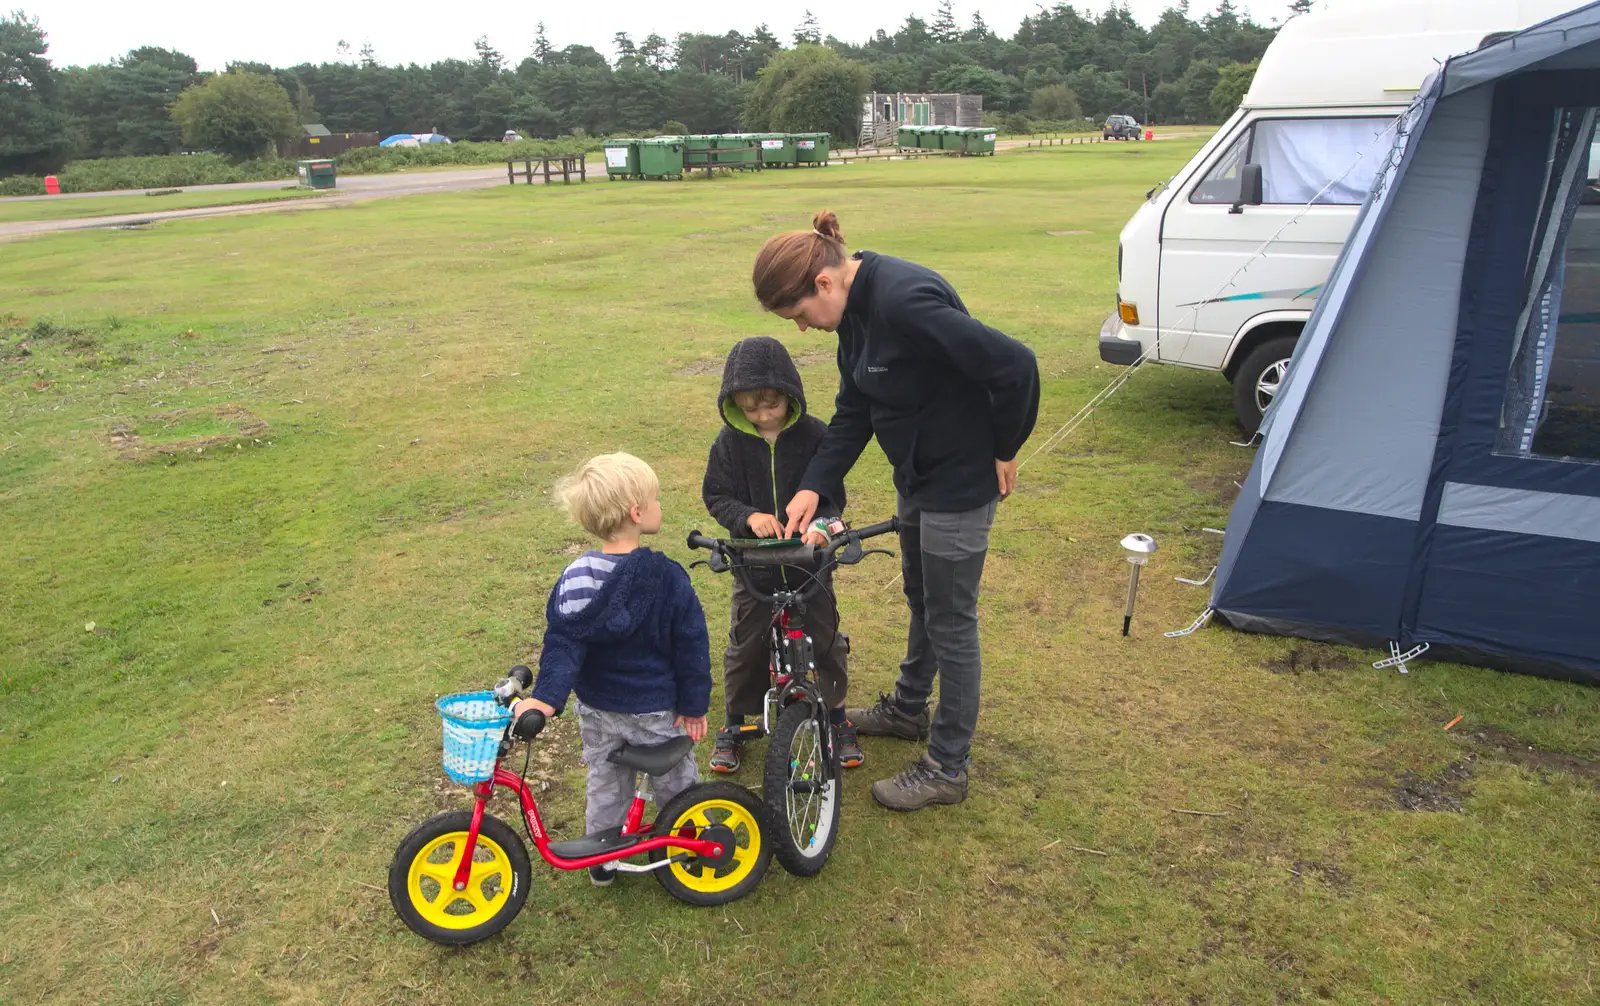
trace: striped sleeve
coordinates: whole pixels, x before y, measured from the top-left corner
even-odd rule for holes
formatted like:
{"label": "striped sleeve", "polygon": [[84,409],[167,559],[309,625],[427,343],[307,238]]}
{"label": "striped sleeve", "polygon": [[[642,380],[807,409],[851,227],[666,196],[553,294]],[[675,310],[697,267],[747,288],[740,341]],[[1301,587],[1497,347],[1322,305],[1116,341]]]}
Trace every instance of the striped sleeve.
{"label": "striped sleeve", "polygon": [[567,567],[558,580],[557,589],[557,610],[565,616],[583,611],[600,592],[606,580],[617,565],[617,561],[597,552],[588,552]]}

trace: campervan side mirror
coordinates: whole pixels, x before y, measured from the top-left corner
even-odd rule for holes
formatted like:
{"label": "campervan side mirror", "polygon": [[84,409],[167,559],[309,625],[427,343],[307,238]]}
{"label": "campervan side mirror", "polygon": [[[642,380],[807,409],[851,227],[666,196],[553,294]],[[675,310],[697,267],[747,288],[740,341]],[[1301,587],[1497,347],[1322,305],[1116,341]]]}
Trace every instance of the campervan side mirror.
{"label": "campervan side mirror", "polygon": [[1230,212],[1236,214],[1241,213],[1244,205],[1258,206],[1262,204],[1264,197],[1264,188],[1262,168],[1260,164],[1248,163],[1240,167],[1240,191],[1238,201],[1231,207]]}

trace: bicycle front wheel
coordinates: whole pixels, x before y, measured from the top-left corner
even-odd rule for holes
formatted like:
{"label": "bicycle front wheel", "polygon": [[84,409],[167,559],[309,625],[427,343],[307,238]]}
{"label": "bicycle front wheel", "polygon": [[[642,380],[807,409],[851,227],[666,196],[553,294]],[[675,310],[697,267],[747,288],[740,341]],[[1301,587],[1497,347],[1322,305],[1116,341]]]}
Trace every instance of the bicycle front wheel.
{"label": "bicycle front wheel", "polygon": [[490,815],[483,816],[466,887],[455,891],[453,882],[464,851],[472,816],[467,810],[439,814],[417,826],[399,845],[389,871],[388,892],[397,913],[410,930],[436,943],[461,946],[482,940],[503,930],[523,908],[531,879],[531,866],[524,842],[507,824]]}
{"label": "bicycle front wheel", "polygon": [[774,853],[782,866],[793,875],[806,877],[815,875],[823,868],[837,839],[842,805],[842,768],[824,731],[826,727],[809,702],[797,701],[783,710],[769,744],[765,765],[763,795],[771,827]]}

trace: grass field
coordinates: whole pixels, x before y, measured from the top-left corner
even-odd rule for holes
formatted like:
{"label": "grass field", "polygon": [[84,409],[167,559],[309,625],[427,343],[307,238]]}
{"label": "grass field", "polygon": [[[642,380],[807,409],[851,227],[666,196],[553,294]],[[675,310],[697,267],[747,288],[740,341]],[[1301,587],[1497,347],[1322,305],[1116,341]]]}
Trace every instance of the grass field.
{"label": "grass field", "polygon": [[[1117,232],[1146,189],[1181,165],[1200,141],[1074,146],[1017,157],[864,165],[666,185],[528,186],[45,238],[0,248],[0,604],[0,1000],[22,1003],[927,1002],[1594,1002],[1600,942],[1594,838],[1600,827],[1600,691],[1556,682],[1425,662],[1406,676],[1370,669],[1375,653],[1214,630],[1167,641],[1205,606],[1206,593],[1172,578],[1205,575],[1251,452],[1235,447],[1228,388],[1218,376],[1156,366],[1138,374],[1060,449],[1031,458],[995,530],[985,584],[986,691],[968,803],[900,817],[875,808],[866,787],[916,754],[912,744],[867,739],[868,765],[848,774],[843,834],[827,870],[803,882],[774,869],[753,896],[722,909],[687,909],[642,876],[596,892],[582,875],[537,869],[527,909],[501,938],[458,952],[425,944],[399,925],[382,890],[391,850],[415,821],[470,802],[441,775],[436,695],[485,685],[538,650],[545,593],[582,538],[551,505],[549,485],[586,455],[625,448],[653,462],[663,479],[663,550],[685,562],[684,531],[710,525],[698,498],[723,353],[739,336],[783,334],[825,415],[834,379],[828,335],[797,333],[753,307],[748,268],[762,239],[833,207],[853,245],[924,261],[951,278],[975,314],[1036,348],[1045,380],[1038,444],[1115,374],[1097,360],[1094,334],[1114,295]],[[840,576],[858,699],[891,688],[905,625],[891,562],[880,559]],[[565,838],[582,831],[582,782],[573,723],[558,720],[533,752],[549,825]],[[1116,542],[1136,529],[1159,539],[1130,639],[1118,636],[1127,568]],[[882,520],[894,505],[886,462],[871,447],[849,481],[854,519]],[[726,580],[694,571],[715,637],[726,629]]]}
{"label": "grass field", "polygon": [[261,190],[183,192],[160,195],[134,195],[78,198],[55,200],[0,200],[0,223],[83,218],[128,214],[152,213],[173,210],[247,203],[259,203],[311,197],[317,194],[308,190],[265,189]]}

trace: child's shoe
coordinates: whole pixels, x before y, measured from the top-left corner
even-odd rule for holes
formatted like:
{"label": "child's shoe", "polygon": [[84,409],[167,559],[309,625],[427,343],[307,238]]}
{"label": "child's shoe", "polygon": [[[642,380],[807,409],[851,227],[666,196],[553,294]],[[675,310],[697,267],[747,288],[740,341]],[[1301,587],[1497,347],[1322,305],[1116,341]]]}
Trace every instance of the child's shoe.
{"label": "child's shoe", "polygon": [[593,885],[597,887],[610,887],[615,879],[615,871],[603,863],[588,868],[588,872]]}
{"label": "child's shoe", "polygon": [[839,754],[842,768],[857,768],[865,762],[864,752],[860,746],[856,726],[847,720],[835,728],[834,733],[835,744]]}
{"label": "child's shoe", "polygon": [[716,736],[714,750],[709,764],[712,771],[725,774],[737,772],[741,764],[743,736],[736,727],[724,727]]}

